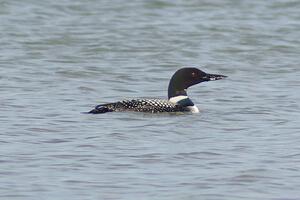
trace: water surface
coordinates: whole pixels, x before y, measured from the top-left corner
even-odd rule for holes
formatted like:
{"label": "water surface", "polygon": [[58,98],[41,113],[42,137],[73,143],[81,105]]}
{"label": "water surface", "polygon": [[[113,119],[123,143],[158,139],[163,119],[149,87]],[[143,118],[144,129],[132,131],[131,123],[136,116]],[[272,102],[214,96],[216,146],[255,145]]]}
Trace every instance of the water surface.
{"label": "water surface", "polygon": [[[0,164],[0,199],[81,199],[207,199],[211,200],[222,199],[300,199],[300,194],[300,127],[299,122],[300,48],[300,2],[287,0],[265,1],[170,1],[76,1],[40,1],[28,0],[20,2],[3,0],[0,4],[0,43],[1,47],[0,62]],[[194,66],[210,73],[218,73],[230,76],[225,80],[199,84],[189,89],[189,94],[202,113],[193,115],[157,115],[137,113],[110,113],[102,115],[86,115],[81,113],[89,110],[97,104],[135,97],[151,97],[166,98],[168,82],[172,74],[181,66]]]}

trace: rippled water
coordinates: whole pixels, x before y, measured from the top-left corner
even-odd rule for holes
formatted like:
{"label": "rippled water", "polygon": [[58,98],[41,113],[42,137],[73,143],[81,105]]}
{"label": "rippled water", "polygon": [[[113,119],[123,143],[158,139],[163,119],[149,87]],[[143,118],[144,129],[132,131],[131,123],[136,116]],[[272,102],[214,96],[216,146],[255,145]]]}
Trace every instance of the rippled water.
{"label": "rippled water", "polygon": [[[0,2],[0,125],[0,199],[7,199],[209,199],[283,199],[300,199],[300,112],[299,95],[300,75],[300,3],[296,1],[279,0],[273,1],[198,1],[194,0],[138,1],[55,0],[51,1],[11,1],[5,0]],[[81,113],[91,109],[94,105],[133,97],[155,97],[166,98],[169,78],[180,66],[196,66],[207,72],[228,75],[226,80],[200,84],[190,88],[189,95],[203,112],[193,115],[158,115],[135,113],[111,113],[100,115],[86,115]]]}

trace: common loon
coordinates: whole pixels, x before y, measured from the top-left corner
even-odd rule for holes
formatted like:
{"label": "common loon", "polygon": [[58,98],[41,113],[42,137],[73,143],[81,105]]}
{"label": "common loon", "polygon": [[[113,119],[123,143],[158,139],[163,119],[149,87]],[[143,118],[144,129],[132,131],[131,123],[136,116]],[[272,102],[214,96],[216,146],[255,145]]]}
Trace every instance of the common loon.
{"label": "common loon", "polygon": [[195,85],[202,82],[209,81],[218,80],[227,77],[223,75],[211,74],[206,73],[196,68],[181,68],[173,75],[169,83],[168,92],[168,100],[156,99],[141,99],[125,100],[112,103],[102,104],[98,105],[92,110],[87,113],[97,114],[109,112],[120,111],[125,111],[148,112],[152,113],[171,112],[185,112],[198,113],[200,109],[198,109],[187,95],[187,89],[191,86]]}

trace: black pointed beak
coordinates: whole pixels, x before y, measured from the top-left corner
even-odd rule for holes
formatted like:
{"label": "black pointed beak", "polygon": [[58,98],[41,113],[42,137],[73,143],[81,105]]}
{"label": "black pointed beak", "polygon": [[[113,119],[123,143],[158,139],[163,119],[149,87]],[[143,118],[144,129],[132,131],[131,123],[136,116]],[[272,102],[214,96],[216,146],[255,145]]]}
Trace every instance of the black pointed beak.
{"label": "black pointed beak", "polygon": [[211,81],[220,80],[225,78],[228,77],[224,75],[210,74],[206,74],[203,78],[204,81]]}

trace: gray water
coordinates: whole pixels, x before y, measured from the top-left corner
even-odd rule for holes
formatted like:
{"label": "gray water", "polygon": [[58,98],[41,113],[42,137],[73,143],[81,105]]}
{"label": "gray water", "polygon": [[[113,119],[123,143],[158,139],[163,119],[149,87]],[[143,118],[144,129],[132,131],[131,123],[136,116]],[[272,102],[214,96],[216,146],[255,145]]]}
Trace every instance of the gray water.
{"label": "gray water", "polygon": [[[181,200],[186,199],[230,200],[251,199],[293,200],[300,199],[300,64],[300,2],[283,0],[267,1],[217,1],[176,0],[156,1],[87,0],[15,1],[1,0],[0,8],[0,199],[113,199]],[[151,97],[166,98],[168,82],[173,73],[182,66],[194,66],[210,73],[217,73],[230,76],[224,80],[199,84],[189,89],[189,95],[201,110],[201,114],[168,115],[133,113],[109,113],[101,115],[89,115],[81,113],[91,109],[97,104],[139,97]]]}

